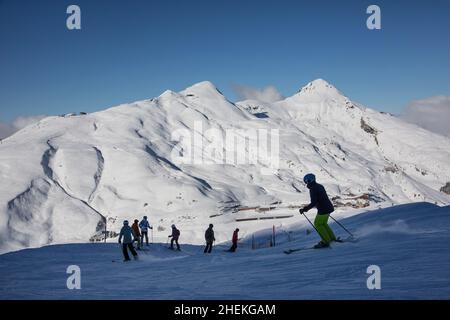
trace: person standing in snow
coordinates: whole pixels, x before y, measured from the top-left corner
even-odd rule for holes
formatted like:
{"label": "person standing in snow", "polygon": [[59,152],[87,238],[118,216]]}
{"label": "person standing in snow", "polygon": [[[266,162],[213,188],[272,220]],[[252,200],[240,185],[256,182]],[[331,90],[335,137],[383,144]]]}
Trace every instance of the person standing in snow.
{"label": "person standing in snow", "polygon": [[316,217],[314,221],[314,225],[320,236],[322,240],[318,244],[313,247],[318,248],[328,247],[331,241],[335,241],[336,238],[332,230],[328,225],[329,216],[334,210],[333,205],[329,199],[325,189],[323,186],[317,183],[314,174],[309,174],[305,175],[304,182],[307,186],[310,191],[310,204],[300,209],[299,212],[303,214],[315,206],[317,209],[317,213]]}
{"label": "person standing in snow", "polygon": [[144,240],[144,236],[146,241],[146,246],[149,246],[148,239],[148,229],[153,229],[150,225],[147,219],[147,216],[144,216],[142,221],[139,224],[139,226],[141,230],[141,245],[143,245]]}
{"label": "person standing in snow", "polygon": [[174,224],[170,227],[172,227],[172,234],[167,237],[172,238],[171,241],[170,249],[174,250],[173,243],[175,242],[177,246],[177,250],[179,251],[181,250],[179,245],[178,240],[180,235],[180,231],[178,230]]}
{"label": "person standing in snow", "polygon": [[230,249],[227,251],[231,252],[235,252],[237,248],[238,236],[239,229],[238,228],[233,232],[232,239],[232,245]]}
{"label": "person standing in snow", "polygon": [[215,240],[213,228],[213,224],[210,224],[208,229],[206,230],[205,234],[206,246],[204,250],[204,253],[211,253],[213,245],[213,243]]}
{"label": "person standing in snow", "polygon": [[[122,249],[124,257],[124,261],[130,261],[130,258],[128,253],[128,249],[130,250],[135,260],[139,259],[138,258],[137,252],[135,250],[133,246],[133,238],[132,240],[133,231],[131,227],[129,225],[127,220],[123,221],[123,226],[120,232],[118,243],[122,245]],[[122,241],[122,237],[123,239],[123,244]]]}
{"label": "person standing in snow", "polygon": [[139,220],[135,219],[133,225],[132,224],[133,235],[134,237],[133,242],[137,242],[137,250],[140,250],[141,248],[141,236],[139,226],[138,227]]}

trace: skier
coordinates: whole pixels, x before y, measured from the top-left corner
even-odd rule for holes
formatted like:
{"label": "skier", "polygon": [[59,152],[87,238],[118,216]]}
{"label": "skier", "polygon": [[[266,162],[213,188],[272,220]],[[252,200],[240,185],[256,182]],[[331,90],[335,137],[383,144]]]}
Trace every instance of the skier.
{"label": "skier", "polygon": [[144,236],[146,240],[146,246],[149,246],[148,239],[148,229],[154,229],[150,225],[147,219],[147,216],[144,216],[142,221],[139,224],[139,226],[141,230],[141,245],[143,245],[144,240]]}
{"label": "skier", "polygon": [[315,206],[317,209],[317,213],[316,217],[314,221],[314,225],[320,236],[322,240],[313,247],[318,248],[328,247],[331,241],[336,241],[336,238],[331,228],[327,224],[330,214],[334,211],[334,207],[328,197],[324,187],[316,182],[314,174],[311,173],[304,176],[304,182],[307,186],[310,192],[311,203],[304,207],[299,210],[301,214],[303,214]]}
{"label": "skier", "polygon": [[210,224],[208,229],[206,230],[205,234],[206,246],[204,250],[204,253],[211,253],[212,249],[213,243],[215,240],[213,228],[213,224]]}
{"label": "skier", "polygon": [[[128,249],[130,250],[135,260],[139,259],[138,258],[137,252],[135,250],[133,246],[133,241],[132,239],[133,231],[131,227],[129,227],[129,223],[126,219],[123,223],[123,226],[120,232],[119,241],[118,239],[119,244],[122,244],[122,249],[124,257],[124,261],[130,261],[130,258],[128,254]],[[123,245],[122,242],[122,237],[123,239]]]}
{"label": "skier", "polygon": [[233,232],[232,239],[232,245],[230,249],[227,251],[231,252],[235,252],[237,248],[238,236],[239,229],[238,228]]}
{"label": "skier", "polygon": [[180,235],[180,231],[178,230],[174,224],[170,227],[172,227],[172,234],[167,237],[172,238],[171,241],[170,249],[174,250],[173,243],[175,242],[177,246],[177,250],[179,251],[181,250],[179,245],[178,240]]}
{"label": "skier", "polygon": [[137,250],[140,250],[141,248],[141,236],[138,224],[139,222],[139,220],[135,219],[133,225],[132,224],[133,236],[134,237],[133,242],[137,242]]}

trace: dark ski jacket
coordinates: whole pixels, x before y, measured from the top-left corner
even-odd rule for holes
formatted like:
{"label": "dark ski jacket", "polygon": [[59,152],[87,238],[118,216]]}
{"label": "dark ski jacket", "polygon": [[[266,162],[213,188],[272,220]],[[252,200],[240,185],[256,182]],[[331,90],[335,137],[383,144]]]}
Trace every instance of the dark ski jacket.
{"label": "dark ski jacket", "polygon": [[171,236],[174,240],[178,240],[180,235],[180,231],[176,228],[172,228],[172,232]]}
{"label": "dark ski jacket", "polygon": [[205,233],[205,239],[207,243],[211,243],[215,241],[214,232],[212,228],[208,228]]}
{"label": "dark ski jacket", "polygon": [[306,211],[310,210],[311,208],[316,207],[319,215],[332,213],[334,210],[333,204],[331,202],[328,197],[324,187],[316,182],[312,182],[307,185],[310,191],[311,203],[307,206],[303,208]]}
{"label": "dark ski jacket", "polygon": [[133,234],[132,228],[130,226],[126,225],[127,226],[123,226],[120,232],[119,241],[120,243],[123,237],[123,243],[125,244],[129,244],[133,242],[132,236]]}

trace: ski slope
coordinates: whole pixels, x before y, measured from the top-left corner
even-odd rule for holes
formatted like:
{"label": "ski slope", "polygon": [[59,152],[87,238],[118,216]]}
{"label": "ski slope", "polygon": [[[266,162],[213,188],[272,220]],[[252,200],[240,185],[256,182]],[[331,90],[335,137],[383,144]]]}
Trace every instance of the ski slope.
{"label": "ski slope", "polygon": [[[298,222],[292,230],[296,240],[289,242],[280,235],[277,247],[253,250],[247,246],[249,239],[243,239],[244,246],[239,248],[235,254],[224,252],[228,245],[223,243],[215,247],[211,255],[203,255],[201,246],[184,244],[183,231],[181,236],[182,252],[174,252],[167,249],[163,243],[156,243],[150,246],[149,251],[141,253],[139,261],[123,262],[118,244],[77,244],[55,245],[34,249],[28,249],[0,255],[0,299],[242,299],[450,299],[450,222],[450,206],[441,207],[428,203],[416,203],[363,212],[344,218],[345,214],[335,214],[336,218],[357,235],[358,242],[334,243],[331,249],[308,250],[287,255],[282,252],[286,249],[313,245],[318,239],[316,233],[306,234],[307,224]],[[70,265],[78,265],[81,269],[81,290],[68,290],[66,286],[66,268]],[[366,270],[369,265],[378,265],[381,270],[381,290],[368,290],[366,285],[367,275]],[[330,224],[338,235],[345,237],[345,233],[336,224]]]}
{"label": "ski slope", "polygon": [[[101,238],[103,230],[118,232],[124,219],[132,220],[147,215],[158,232],[155,236],[166,233],[174,222],[183,232],[184,241],[193,244],[203,243],[203,230],[210,222],[219,226],[219,240],[224,241],[234,229],[237,219],[264,217],[309,202],[309,192],[300,179],[308,172],[314,172],[341,212],[352,207],[374,207],[423,201],[444,205],[450,204],[450,196],[440,190],[450,179],[450,139],[427,131],[390,115],[375,111],[355,103],[332,85],[320,78],[309,83],[292,96],[272,104],[255,101],[230,102],[210,81],[201,82],[179,92],[169,90],[154,98],[122,105],[90,114],[74,114],[49,117],[25,128],[0,143],[0,253],[51,244],[80,243]],[[204,160],[177,163],[177,156],[188,154],[182,143],[174,138],[174,133],[184,130],[198,138],[202,146],[212,146],[213,138],[206,133],[211,129],[223,136],[230,130],[242,132],[258,130],[279,130],[279,165],[274,168],[260,159],[255,163],[221,163],[221,155],[229,153],[234,157],[237,152],[226,145],[216,148],[216,153],[196,145],[192,152]],[[272,221],[255,220],[244,224],[249,234],[273,225]],[[236,211],[248,207],[276,207],[274,212],[265,213],[256,210]],[[295,225],[299,218],[295,216],[277,221],[286,226]],[[250,155],[254,140],[238,144]]]}

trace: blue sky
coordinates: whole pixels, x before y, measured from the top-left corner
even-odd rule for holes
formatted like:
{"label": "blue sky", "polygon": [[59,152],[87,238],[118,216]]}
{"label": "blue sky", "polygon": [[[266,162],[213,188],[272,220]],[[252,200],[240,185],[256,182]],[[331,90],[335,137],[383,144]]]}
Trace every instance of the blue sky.
{"label": "blue sky", "polygon": [[[323,1],[192,0],[188,1],[159,0],[137,1],[95,0],[45,1],[0,0],[0,121],[11,121],[19,116],[42,114],[59,114],[74,111],[93,111],[123,103],[154,97],[168,89],[177,91],[202,80],[211,80],[230,100],[237,100],[234,85],[244,85],[258,88],[273,85],[285,96],[293,95],[304,84],[318,77],[328,80],[352,99],[375,109],[397,113],[411,101],[438,95],[450,95],[450,45],[449,41],[450,19],[450,1]],[[366,27],[366,9],[371,3],[381,6],[382,30],[369,31]],[[80,5],[82,30],[70,31],[66,28],[66,7],[71,4]]]}

